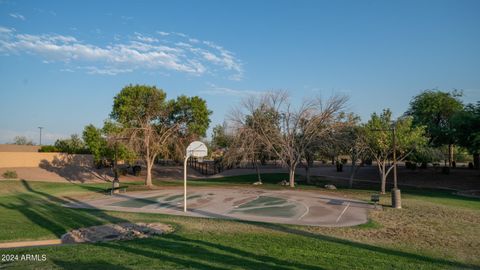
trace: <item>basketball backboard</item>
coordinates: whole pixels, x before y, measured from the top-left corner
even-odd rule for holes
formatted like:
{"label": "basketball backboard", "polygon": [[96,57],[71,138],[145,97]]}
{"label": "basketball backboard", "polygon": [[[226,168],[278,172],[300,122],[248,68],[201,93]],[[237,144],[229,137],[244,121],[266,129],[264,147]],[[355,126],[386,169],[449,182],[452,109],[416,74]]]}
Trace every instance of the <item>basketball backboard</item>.
{"label": "basketball backboard", "polygon": [[193,157],[200,158],[204,157],[208,155],[208,150],[206,146],[203,142],[198,141],[194,141],[187,147],[186,152],[187,157]]}

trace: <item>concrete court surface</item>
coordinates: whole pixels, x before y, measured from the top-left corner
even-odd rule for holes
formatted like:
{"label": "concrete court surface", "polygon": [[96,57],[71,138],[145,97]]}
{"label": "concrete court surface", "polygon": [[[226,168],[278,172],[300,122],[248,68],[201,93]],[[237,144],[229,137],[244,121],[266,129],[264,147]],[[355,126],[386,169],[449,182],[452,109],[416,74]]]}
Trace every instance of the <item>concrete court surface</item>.
{"label": "concrete court surface", "polygon": [[113,196],[107,195],[102,198],[68,203],[63,206],[74,208],[88,208],[119,211],[154,213],[212,218],[235,219],[275,223],[320,226],[351,226],[366,223],[368,211],[374,208],[374,206],[364,202],[304,191],[274,190],[266,190],[250,188],[189,188],[187,192],[187,199],[188,213],[183,212],[183,186],[156,191],[135,192],[118,194]]}

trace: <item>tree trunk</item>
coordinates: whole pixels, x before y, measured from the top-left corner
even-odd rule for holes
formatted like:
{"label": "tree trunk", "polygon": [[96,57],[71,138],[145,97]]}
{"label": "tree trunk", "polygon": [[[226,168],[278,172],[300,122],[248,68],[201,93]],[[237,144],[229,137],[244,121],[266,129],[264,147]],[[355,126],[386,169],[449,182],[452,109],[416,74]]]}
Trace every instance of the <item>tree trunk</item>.
{"label": "tree trunk", "polygon": [[450,144],[448,146],[448,165],[451,169],[452,166],[453,156],[453,146],[454,145]]}
{"label": "tree trunk", "polygon": [[260,172],[259,167],[257,162],[255,162],[255,166],[257,174],[258,182],[261,183],[262,183],[261,175]]}
{"label": "tree trunk", "polygon": [[306,166],[305,164],[306,181],[309,184],[311,184],[310,172],[310,168],[313,167],[314,161],[314,156],[308,153],[305,156]]}
{"label": "tree trunk", "polygon": [[355,173],[356,167],[356,162],[354,161],[352,161],[351,172],[350,170],[349,184],[349,188],[352,188],[353,186],[353,181]]}
{"label": "tree trunk", "polygon": [[291,188],[295,187],[295,167],[293,166],[291,166],[289,172],[289,182]]}
{"label": "tree trunk", "polygon": [[311,184],[310,173],[310,166],[308,165],[308,161],[305,167],[306,180],[307,184]]}
{"label": "tree trunk", "polygon": [[381,181],[381,194],[385,194],[386,192],[386,179],[385,164],[383,167],[382,165]]}
{"label": "tree trunk", "polygon": [[473,154],[473,164],[475,169],[480,169],[480,153],[477,153]]}
{"label": "tree trunk", "polygon": [[147,166],[146,170],[147,170],[146,176],[145,183],[146,186],[151,187],[152,185],[152,173],[151,175],[152,167],[152,163],[149,161],[146,162],[146,168]]}

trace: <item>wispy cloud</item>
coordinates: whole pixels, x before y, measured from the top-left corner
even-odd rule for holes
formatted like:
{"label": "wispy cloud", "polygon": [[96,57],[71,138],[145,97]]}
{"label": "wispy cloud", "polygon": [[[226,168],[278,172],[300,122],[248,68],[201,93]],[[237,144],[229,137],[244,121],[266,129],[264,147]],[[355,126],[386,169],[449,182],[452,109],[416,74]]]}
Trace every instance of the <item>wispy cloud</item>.
{"label": "wispy cloud", "polygon": [[241,97],[255,95],[260,95],[264,92],[260,91],[252,90],[244,90],[234,89],[226,87],[221,87],[214,85],[216,84],[209,83],[208,85],[208,89],[200,91],[200,93],[210,95],[214,95],[219,96],[217,95],[230,96]]}
{"label": "wispy cloud", "polygon": [[21,20],[25,21],[26,20],[25,16],[22,15],[18,13],[10,13],[10,15],[9,13],[10,17]]}
{"label": "wispy cloud", "polygon": [[87,67],[82,67],[79,69],[83,69],[87,70],[87,73],[90,74],[109,75],[115,75],[123,73],[128,73],[133,71],[132,69],[128,69],[128,68],[123,69],[112,67],[98,68],[94,66],[89,66]]}
{"label": "wispy cloud", "polygon": [[181,72],[197,76],[208,74],[220,74],[237,81],[243,77],[243,66],[241,62],[233,53],[210,41],[203,41],[191,38],[187,34],[177,33],[156,32],[163,38],[159,38],[136,32],[131,38],[125,39],[115,36],[110,45],[102,46],[82,41],[73,36],[54,34],[31,34],[19,33],[14,29],[0,26],[0,52],[7,54],[36,54],[49,63],[54,62],[62,62],[68,65],[73,65],[91,74],[113,75],[138,70],[165,70]]}

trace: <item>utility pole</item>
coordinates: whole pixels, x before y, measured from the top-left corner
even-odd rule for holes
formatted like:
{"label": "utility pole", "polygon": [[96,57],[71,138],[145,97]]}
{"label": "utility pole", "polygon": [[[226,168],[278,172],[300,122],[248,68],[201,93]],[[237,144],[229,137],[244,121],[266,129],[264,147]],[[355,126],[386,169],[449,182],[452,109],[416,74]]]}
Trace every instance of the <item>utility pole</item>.
{"label": "utility pole", "polygon": [[39,126],[41,127],[37,127],[39,128],[39,146],[42,146],[42,131],[43,127]]}

